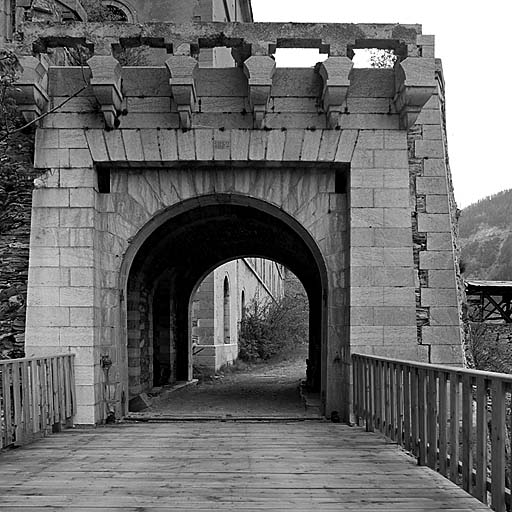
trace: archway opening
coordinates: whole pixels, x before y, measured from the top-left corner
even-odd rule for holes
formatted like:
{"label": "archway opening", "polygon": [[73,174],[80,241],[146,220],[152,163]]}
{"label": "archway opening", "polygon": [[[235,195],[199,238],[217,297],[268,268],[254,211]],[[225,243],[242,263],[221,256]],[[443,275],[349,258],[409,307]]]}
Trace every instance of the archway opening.
{"label": "archway opening", "polygon": [[[141,234],[132,248],[133,256],[127,279],[127,302],[128,387],[130,398],[149,391],[156,385],[189,380],[193,377],[193,324],[190,318],[198,304],[194,304],[193,295],[201,281],[219,265],[236,259],[257,257],[273,261],[290,269],[304,285],[309,303],[309,342],[308,357],[310,365],[308,385],[319,392],[324,387],[327,328],[327,273],[323,258],[313,239],[304,227],[281,210],[265,202],[240,196],[218,194],[184,202],[164,212],[147,226],[147,231]],[[224,279],[222,288],[223,316],[223,339],[229,343],[232,331],[230,314],[233,292],[228,279]]]}

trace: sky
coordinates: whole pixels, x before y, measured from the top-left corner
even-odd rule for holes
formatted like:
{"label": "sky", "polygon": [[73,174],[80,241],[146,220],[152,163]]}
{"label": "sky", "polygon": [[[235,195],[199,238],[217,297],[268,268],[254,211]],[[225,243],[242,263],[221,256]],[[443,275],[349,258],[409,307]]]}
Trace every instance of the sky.
{"label": "sky", "polygon": [[431,0],[424,2],[397,0],[390,2],[375,0],[359,0],[355,2],[343,2],[339,0],[252,0],[255,21],[277,21],[355,23],[388,23],[421,24],[425,35],[436,35],[436,57],[442,59],[446,89],[448,146],[450,162],[458,208],[463,208],[487,196],[512,188],[512,160],[507,150],[512,148],[512,67],[510,63],[510,4],[504,0],[489,0],[485,2],[470,0]]}

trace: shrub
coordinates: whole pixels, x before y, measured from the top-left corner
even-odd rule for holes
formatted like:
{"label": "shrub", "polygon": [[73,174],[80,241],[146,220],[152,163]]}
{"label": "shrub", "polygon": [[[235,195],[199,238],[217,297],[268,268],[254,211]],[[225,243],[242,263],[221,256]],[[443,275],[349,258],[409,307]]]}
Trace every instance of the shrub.
{"label": "shrub", "polygon": [[240,326],[239,345],[239,356],[243,361],[267,360],[278,355],[283,354],[308,341],[308,321],[309,311],[307,298],[304,294],[299,293],[286,296],[278,302],[252,300],[247,308]]}

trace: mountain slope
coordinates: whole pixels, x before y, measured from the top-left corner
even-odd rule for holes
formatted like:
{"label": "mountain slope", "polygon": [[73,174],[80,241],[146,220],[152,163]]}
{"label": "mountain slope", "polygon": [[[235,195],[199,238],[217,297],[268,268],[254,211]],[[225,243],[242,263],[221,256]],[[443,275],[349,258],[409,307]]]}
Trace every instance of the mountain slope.
{"label": "mountain slope", "polygon": [[495,280],[507,280],[512,281],[512,188],[484,199],[464,209],[461,214],[459,226],[460,241],[462,252],[462,260],[464,268],[464,277],[469,278]]}

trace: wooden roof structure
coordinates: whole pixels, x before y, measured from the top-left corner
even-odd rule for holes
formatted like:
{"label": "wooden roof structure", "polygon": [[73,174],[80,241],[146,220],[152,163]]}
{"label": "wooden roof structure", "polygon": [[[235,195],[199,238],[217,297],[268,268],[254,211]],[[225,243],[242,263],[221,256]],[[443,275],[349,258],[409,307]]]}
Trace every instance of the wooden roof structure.
{"label": "wooden roof structure", "polygon": [[512,323],[512,281],[496,281],[474,280],[465,281],[466,292],[470,313],[470,320],[478,322],[503,323]]}

